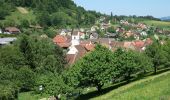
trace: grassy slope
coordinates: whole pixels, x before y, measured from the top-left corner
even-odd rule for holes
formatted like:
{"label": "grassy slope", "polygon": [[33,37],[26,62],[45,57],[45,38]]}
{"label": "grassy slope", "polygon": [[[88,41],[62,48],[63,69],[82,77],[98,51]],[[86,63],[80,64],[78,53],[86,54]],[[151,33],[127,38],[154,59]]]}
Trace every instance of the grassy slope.
{"label": "grassy slope", "polygon": [[164,99],[162,100],[170,100],[170,71],[159,75],[153,76],[148,77],[148,78],[137,81],[121,87],[106,94],[92,99],[93,100],[158,100],[162,98]]}
{"label": "grassy slope", "polygon": [[142,22],[148,25],[152,25],[162,28],[170,30],[170,22],[158,21],[151,20],[147,20]]}
{"label": "grassy slope", "polygon": [[19,96],[18,100],[37,100],[47,97],[49,97],[49,95],[43,95],[45,94],[42,95],[38,94],[34,94],[31,92],[22,92],[24,93],[20,93]]}
{"label": "grassy slope", "polygon": [[[34,15],[32,10],[29,10],[25,8],[19,7],[17,9],[8,16],[5,18],[6,19],[1,22],[12,21],[14,21],[18,26],[21,22],[21,21],[26,19],[27,20],[30,22],[30,21],[34,21],[35,19],[35,15]],[[24,11],[25,9],[25,12],[20,12],[23,10]]]}

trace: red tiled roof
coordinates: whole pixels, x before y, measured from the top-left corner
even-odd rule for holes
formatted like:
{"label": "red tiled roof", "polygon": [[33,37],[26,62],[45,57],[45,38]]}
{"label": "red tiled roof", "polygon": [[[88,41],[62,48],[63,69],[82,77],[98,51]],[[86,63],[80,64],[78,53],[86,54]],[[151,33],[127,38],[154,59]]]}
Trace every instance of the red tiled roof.
{"label": "red tiled roof", "polygon": [[130,48],[130,47],[132,44],[132,42],[124,42],[124,48]]}
{"label": "red tiled roof", "polygon": [[80,41],[80,45],[83,46],[87,45],[88,43],[89,45],[91,41],[89,40],[82,40],[84,41]]}
{"label": "red tiled roof", "polygon": [[85,48],[87,51],[91,51],[94,50],[95,46],[94,44],[87,44],[86,46],[85,44]]}
{"label": "red tiled roof", "polygon": [[53,40],[53,42],[57,44],[61,47],[63,48],[64,47],[69,47],[71,44],[71,38],[72,37],[68,36],[57,35]]}
{"label": "red tiled roof", "polygon": [[143,41],[134,41],[133,44],[136,48],[141,48],[145,46],[145,42]]}
{"label": "red tiled roof", "polygon": [[57,35],[53,40],[53,42],[58,43],[64,43],[68,40],[67,39],[66,37],[61,35]]}
{"label": "red tiled roof", "polygon": [[71,43],[57,43],[60,47],[65,48],[69,48],[67,47],[71,46]]}

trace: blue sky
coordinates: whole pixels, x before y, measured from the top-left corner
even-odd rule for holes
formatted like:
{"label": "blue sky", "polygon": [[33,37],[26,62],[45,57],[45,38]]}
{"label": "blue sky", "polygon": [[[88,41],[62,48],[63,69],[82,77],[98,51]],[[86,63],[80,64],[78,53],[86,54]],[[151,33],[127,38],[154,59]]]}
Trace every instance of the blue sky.
{"label": "blue sky", "polygon": [[95,10],[103,13],[110,14],[112,11],[114,15],[136,15],[140,16],[151,15],[158,18],[168,16],[170,16],[170,0],[73,0],[76,4],[83,7],[88,10]]}

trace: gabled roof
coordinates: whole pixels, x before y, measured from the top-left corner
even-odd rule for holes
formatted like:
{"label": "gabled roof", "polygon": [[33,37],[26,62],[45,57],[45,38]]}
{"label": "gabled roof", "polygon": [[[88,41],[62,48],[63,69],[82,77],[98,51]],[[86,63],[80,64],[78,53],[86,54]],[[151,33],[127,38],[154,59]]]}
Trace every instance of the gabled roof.
{"label": "gabled roof", "polygon": [[12,32],[20,32],[20,30],[18,28],[14,27],[9,27],[5,28],[5,31]]}

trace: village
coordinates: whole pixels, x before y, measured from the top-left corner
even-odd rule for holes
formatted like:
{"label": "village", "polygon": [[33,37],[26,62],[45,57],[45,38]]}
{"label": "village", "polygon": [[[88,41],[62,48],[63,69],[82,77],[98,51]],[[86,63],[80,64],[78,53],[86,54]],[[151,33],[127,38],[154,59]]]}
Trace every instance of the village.
{"label": "village", "polygon": [[170,11],[169,1],[155,0],[157,1],[145,0],[136,1],[118,0],[108,0],[107,2],[102,0],[0,0],[0,83],[0,100],[153,100],[169,100],[170,96],[170,28],[170,17],[168,12]]}
{"label": "village", "polygon": [[[97,19],[95,26],[94,24],[91,28],[70,29],[59,29],[56,34],[56,36],[52,39],[55,44],[62,48],[64,52],[66,55],[66,60],[67,60],[69,65],[70,65],[74,64],[77,60],[81,58],[86,54],[91,51],[94,50],[96,44],[100,44],[108,48],[113,51],[114,51],[118,48],[122,48],[129,49],[141,52],[145,50],[148,45],[152,44],[153,40],[152,35],[157,41],[160,37],[156,34],[149,34],[151,28],[153,32],[165,35],[165,31],[158,29],[160,28],[155,28],[155,30],[153,30],[151,26],[147,26],[146,24],[141,23],[133,24],[135,23],[130,23],[126,20],[120,20],[119,25],[118,27],[114,27],[114,25],[112,25],[110,20],[106,22],[106,18],[105,17],[101,17],[98,21]],[[8,27],[4,29],[0,29],[0,34],[16,35],[22,32],[19,29],[15,27]],[[6,37],[4,38],[0,38],[0,45],[6,45],[10,44],[18,38],[14,37]],[[104,33],[101,37],[100,33]],[[165,43],[162,40],[161,43]],[[125,30],[126,27],[130,27],[126,29]],[[167,36],[170,35],[166,33]]]}

